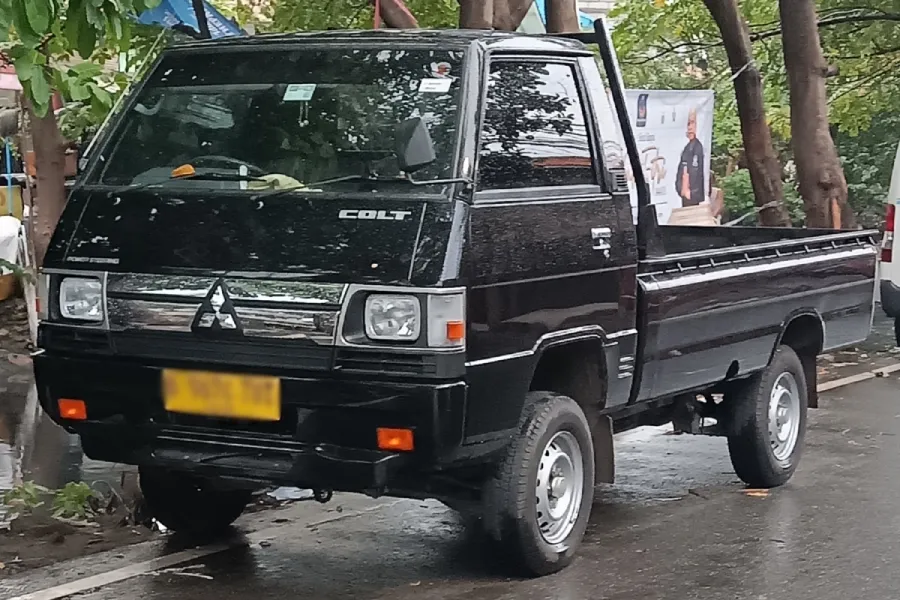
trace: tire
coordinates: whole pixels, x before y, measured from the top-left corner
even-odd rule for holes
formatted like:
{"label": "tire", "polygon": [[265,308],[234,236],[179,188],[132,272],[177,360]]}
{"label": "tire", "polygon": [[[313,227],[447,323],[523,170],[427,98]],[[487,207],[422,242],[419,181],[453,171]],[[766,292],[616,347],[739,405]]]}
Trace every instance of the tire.
{"label": "tire", "polygon": [[[589,426],[584,413],[574,400],[560,395],[544,392],[528,393],[516,438],[512,442],[495,476],[486,482],[484,497],[484,525],[488,534],[500,546],[498,554],[516,570],[530,576],[541,576],[560,571],[572,561],[582,541],[591,511],[595,467],[592,441]],[[559,488],[550,488],[553,481],[560,482]],[[553,493],[560,494],[554,501]]]}
{"label": "tire", "polygon": [[139,471],[141,491],[150,514],[166,527],[174,532],[197,538],[209,538],[225,533],[231,525],[241,514],[251,499],[252,492],[244,490],[221,490],[215,488],[206,480],[183,473],[148,467],[140,467]]}
{"label": "tire", "polygon": [[894,324],[895,342],[898,347],[900,347],[900,316],[894,318]]}
{"label": "tire", "polygon": [[[793,349],[787,346],[779,346],[767,368],[746,381],[726,399],[728,446],[732,464],[738,476],[750,487],[771,488],[783,485],[790,479],[797,467],[802,454],[807,420],[808,390],[802,362]],[[772,426],[779,428],[777,433],[770,428],[770,419],[780,419]]]}

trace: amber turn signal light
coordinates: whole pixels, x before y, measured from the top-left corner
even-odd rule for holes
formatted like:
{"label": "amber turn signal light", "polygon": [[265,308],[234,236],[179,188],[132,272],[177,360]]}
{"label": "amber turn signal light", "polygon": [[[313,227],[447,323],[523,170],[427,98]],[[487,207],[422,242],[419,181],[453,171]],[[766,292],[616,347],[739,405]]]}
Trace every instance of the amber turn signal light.
{"label": "amber turn signal light", "polygon": [[87,420],[87,415],[86,406],[84,401],[75,399],[58,399],[58,406],[61,418],[69,420]]}
{"label": "amber turn signal light", "polygon": [[414,446],[413,431],[409,429],[385,428],[377,428],[377,441],[379,449],[389,451],[410,451],[414,450]]}
{"label": "amber turn signal light", "polygon": [[188,164],[184,164],[172,170],[171,175],[172,178],[181,178],[196,175],[196,170],[192,165]]}
{"label": "amber turn signal light", "polygon": [[446,336],[448,341],[455,342],[459,342],[463,340],[465,336],[465,323],[462,321],[448,321],[446,324]]}

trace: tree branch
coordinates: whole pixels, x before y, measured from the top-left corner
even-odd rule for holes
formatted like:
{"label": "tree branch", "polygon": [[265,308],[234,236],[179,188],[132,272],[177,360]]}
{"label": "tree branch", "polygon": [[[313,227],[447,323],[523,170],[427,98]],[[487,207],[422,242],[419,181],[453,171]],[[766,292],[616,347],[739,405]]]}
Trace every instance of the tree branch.
{"label": "tree branch", "polygon": [[[662,41],[669,47],[663,48],[651,45],[650,49],[657,50],[656,54],[637,60],[622,60],[623,64],[638,66],[646,64],[670,54],[682,52],[694,52],[724,46],[721,39],[714,42],[706,42],[688,41],[672,44],[663,38]],[[876,14],[833,17],[824,19],[818,21],[818,28],[824,28],[843,24],[885,22],[900,23],[900,14],[883,12]],[[756,42],[761,41],[781,35],[781,27],[749,34],[751,41]]]}

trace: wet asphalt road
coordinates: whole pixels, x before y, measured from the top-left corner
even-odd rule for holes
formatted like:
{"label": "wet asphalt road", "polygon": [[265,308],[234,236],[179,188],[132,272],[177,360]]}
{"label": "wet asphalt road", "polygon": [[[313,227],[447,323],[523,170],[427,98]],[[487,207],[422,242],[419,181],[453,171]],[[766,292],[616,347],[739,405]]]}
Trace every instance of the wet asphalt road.
{"label": "wet asphalt road", "polygon": [[[324,508],[309,502],[250,517],[242,523],[245,530],[278,526],[276,534],[250,536],[251,543],[166,570],[149,572],[78,595],[83,600],[201,600],[298,598],[518,600],[681,599],[883,600],[900,597],[900,476],[900,379],[883,377],[825,393],[820,410],[811,411],[805,457],[790,484],[761,497],[746,494],[732,472],[723,439],[662,434],[659,430],[633,432],[617,439],[619,484],[599,491],[589,531],[577,562],[560,574],[536,580],[513,579],[500,575],[475,536],[469,535],[451,512],[438,503],[338,497]],[[74,567],[62,566],[0,584],[0,599],[27,592],[161,554],[165,549],[155,543]]]}

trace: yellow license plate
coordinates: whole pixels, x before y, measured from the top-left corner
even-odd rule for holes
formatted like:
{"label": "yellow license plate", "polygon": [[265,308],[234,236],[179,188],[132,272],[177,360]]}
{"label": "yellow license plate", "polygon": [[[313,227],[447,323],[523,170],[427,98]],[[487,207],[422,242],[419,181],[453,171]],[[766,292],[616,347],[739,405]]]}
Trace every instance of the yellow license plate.
{"label": "yellow license plate", "polygon": [[190,371],[171,370],[165,369],[162,376],[164,405],[166,410],[170,412],[203,416],[263,421],[279,421],[281,416],[280,379],[273,377]]}

